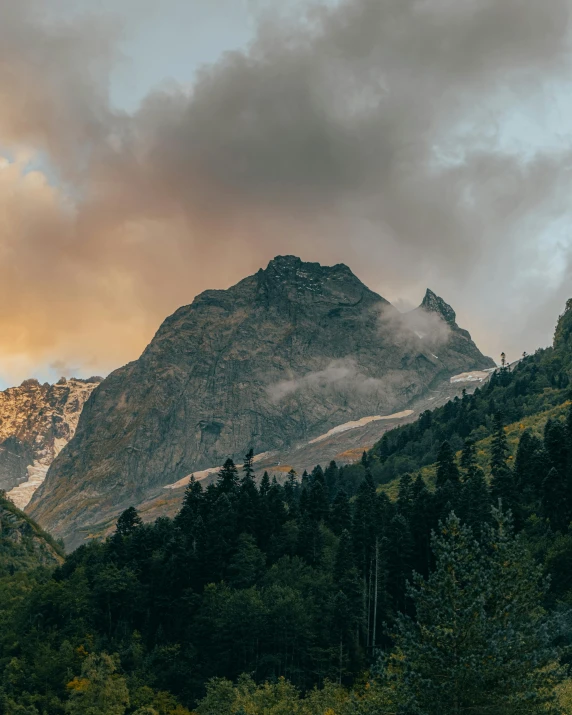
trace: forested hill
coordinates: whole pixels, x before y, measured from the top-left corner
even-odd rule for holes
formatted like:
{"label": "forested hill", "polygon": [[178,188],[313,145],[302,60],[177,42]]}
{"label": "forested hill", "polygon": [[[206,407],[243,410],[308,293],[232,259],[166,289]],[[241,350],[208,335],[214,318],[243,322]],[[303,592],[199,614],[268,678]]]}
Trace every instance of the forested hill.
{"label": "forested hill", "polygon": [[[570,302],[558,325],[554,346],[523,360],[515,371],[502,370],[475,396],[463,398],[392,434],[358,465],[341,471],[334,463],[301,476],[291,473],[284,485],[254,473],[251,451],[240,474],[230,459],[207,489],[191,480],[178,517],[144,525],[134,508],[124,511],[111,538],[79,547],[47,580],[44,576],[0,606],[0,711],[9,715],[277,715],[296,712],[300,715],[438,715],[494,712],[506,715],[572,714],[572,680],[568,672],[572,639],[572,412],[567,405],[572,307]],[[377,482],[403,472],[395,499],[389,499]],[[511,455],[505,424],[516,420],[524,425]],[[433,458],[434,482],[429,487],[417,470]],[[410,459],[407,469],[396,460]],[[535,431],[525,428],[534,419]]]}
{"label": "forested hill", "polygon": [[570,370],[572,363],[572,303],[569,301],[565,312],[558,321],[553,347],[539,350],[533,355],[523,357],[513,369],[505,368],[494,374],[485,386],[476,390],[474,394],[455,399],[433,411],[425,411],[416,422],[388,432],[370,452],[371,467],[377,482],[386,483],[406,473],[414,473],[423,467],[435,463],[442,443],[447,440],[455,452],[461,450],[467,438],[477,441],[491,435],[494,429],[495,415],[499,414],[505,425],[519,421],[528,416],[540,414],[553,407],[564,403],[570,395]]}
{"label": "forested hill", "polygon": [[12,502],[5,497],[5,493],[0,490],[0,577],[13,574],[17,571],[27,570],[43,566],[55,566],[63,562],[63,549],[29,517],[14,506]]}

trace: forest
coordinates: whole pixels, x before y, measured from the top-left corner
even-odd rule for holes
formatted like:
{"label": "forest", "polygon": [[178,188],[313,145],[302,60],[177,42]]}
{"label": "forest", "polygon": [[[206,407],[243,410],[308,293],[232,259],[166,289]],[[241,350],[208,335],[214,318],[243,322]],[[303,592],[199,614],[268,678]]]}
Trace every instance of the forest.
{"label": "forest", "polygon": [[301,475],[290,472],[283,483],[255,473],[250,451],[240,472],[229,458],[212,485],[191,480],[178,516],[144,524],[134,507],[123,512],[110,538],[86,543],[53,567],[14,559],[0,567],[0,712],[10,715],[177,715],[398,714],[402,715],[572,713],[572,528],[572,414],[569,385],[572,362],[572,305],[570,301],[558,324],[553,347],[523,358],[514,368],[501,367],[488,383],[403,427],[389,432],[358,464],[339,468],[334,462]]}

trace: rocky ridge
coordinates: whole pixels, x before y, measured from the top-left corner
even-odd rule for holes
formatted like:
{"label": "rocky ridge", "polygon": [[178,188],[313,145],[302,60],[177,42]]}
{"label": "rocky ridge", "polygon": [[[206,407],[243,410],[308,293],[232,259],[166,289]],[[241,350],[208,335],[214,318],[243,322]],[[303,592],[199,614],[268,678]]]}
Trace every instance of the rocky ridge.
{"label": "rocky ridge", "polygon": [[84,404],[102,378],[91,378],[87,380],[62,378],[54,385],[40,383],[34,379],[25,380],[21,385],[0,392],[0,489],[4,489],[17,506],[25,507],[35,488],[41,483],[52,461],[73,436]]}
{"label": "rocky ridge", "polygon": [[304,262],[293,256],[281,256],[227,290],[208,290],[167,318],[140,358],[107,376],[84,409],[74,438],[50,467],[46,480],[33,497],[29,511],[46,529],[65,539],[69,548],[77,545],[100,523],[132,504],[142,503],[165,485],[174,483],[191,473],[223,462],[227,455],[239,460],[251,446],[256,453],[287,450],[300,443],[305,443],[343,423],[371,416],[397,413],[441,381],[464,371],[493,367],[493,360],[482,355],[465,330],[421,306],[417,315],[423,330],[413,330],[391,304],[365,286],[343,263],[330,267]]}
{"label": "rocky ridge", "polygon": [[24,569],[35,568],[39,566],[50,567],[57,566],[63,562],[63,549],[32,520],[4,496],[4,492],[0,492],[0,577]]}

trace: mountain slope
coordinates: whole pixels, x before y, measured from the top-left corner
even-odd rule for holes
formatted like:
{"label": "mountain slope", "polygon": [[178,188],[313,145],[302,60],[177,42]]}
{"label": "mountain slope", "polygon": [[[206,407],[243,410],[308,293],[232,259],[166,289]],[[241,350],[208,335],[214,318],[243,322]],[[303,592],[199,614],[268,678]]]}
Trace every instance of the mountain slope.
{"label": "mountain slope", "polygon": [[69,545],[78,545],[88,527],[134,503],[141,503],[151,491],[174,482],[193,471],[222,463],[227,456],[241,457],[251,446],[256,453],[285,448],[311,439],[340,424],[370,415],[382,415],[398,411],[438,380],[466,370],[492,367],[493,361],[483,356],[465,332],[422,307],[424,334],[411,329],[401,314],[384,299],[367,288],[345,265],[326,267],[289,256],[275,258],[267,267],[226,290],[207,290],[167,319],[140,358],[109,375],[83,410],[75,437],[55,461],[30,506],[30,513],[54,534],[64,537]]}
{"label": "mountain slope", "polygon": [[63,562],[63,550],[38,525],[19,509],[0,492],[0,577],[23,569],[34,568],[38,566],[55,566]]}
{"label": "mountain slope", "polygon": [[9,497],[22,508],[29,500],[35,486],[40,482],[54,458],[74,434],[84,403],[102,378],[91,378],[87,380],[63,378],[55,385],[41,384],[35,379],[26,380],[19,386],[0,392],[0,488],[9,492]]}

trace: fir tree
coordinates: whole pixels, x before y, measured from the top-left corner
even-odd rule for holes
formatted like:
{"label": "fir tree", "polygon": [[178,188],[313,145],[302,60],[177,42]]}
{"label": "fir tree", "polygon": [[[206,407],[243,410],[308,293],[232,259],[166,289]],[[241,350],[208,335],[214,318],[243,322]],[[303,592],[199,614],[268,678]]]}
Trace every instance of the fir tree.
{"label": "fir tree", "polygon": [[351,527],[351,507],[348,496],[344,490],[340,490],[336,496],[332,505],[329,520],[329,525],[334,534],[340,536],[343,531],[346,530],[350,531]]}
{"label": "fir tree", "polygon": [[253,480],[254,475],[253,460],[254,456],[254,452],[252,447],[245,456],[245,460],[243,466],[244,478],[248,479]]}
{"label": "fir tree", "polygon": [[454,453],[449,442],[445,441],[441,445],[437,459],[436,483],[437,487],[443,487],[447,482],[458,483],[459,481],[459,471],[455,459]]}
{"label": "fir tree", "polygon": [[568,527],[570,519],[568,505],[565,498],[567,487],[567,483],[564,475],[553,466],[549,471],[543,482],[542,489],[542,507],[544,516],[549,520],[551,525],[554,530],[564,532]]}
{"label": "fir tree", "polygon": [[116,527],[116,533],[120,536],[130,536],[136,529],[142,525],[142,521],[137,511],[134,507],[129,507],[119,516]]}
{"label": "fir tree", "polygon": [[387,665],[396,675],[406,712],[427,715],[469,715],[473,713],[501,713],[505,715],[533,715],[550,712],[554,701],[553,689],[559,675],[554,665],[558,657],[551,644],[553,635],[547,619],[540,607],[547,587],[541,567],[536,564],[519,539],[514,537],[505,517],[497,511],[495,526],[487,529],[481,543],[474,540],[471,530],[452,515],[433,538],[437,566],[427,581],[418,575],[409,592],[415,604],[417,622],[400,615],[396,635],[396,648]]}
{"label": "fir tree", "polygon": [[265,471],[261,480],[259,489],[261,497],[265,497],[268,493],[270,489],[270,479],[267,471]]}
{"label": "fir tree", "polygon": [[217,489],[221,492],[229,494],[236,492],[239,482],[238,471],[233,461],[229,458],[225,462],[218,474]]}
{"label": "fir tree", "polygon": [[515,511],[518,497],[513,473],[507,463],[509,450],[508,443],[502,420],[501,414],[497,412],[494,417],[494,430],[491,445],[491,458],[490,462],[491,476],[491,495],[494,503],[497,504],[500,499],[503,509]]}

